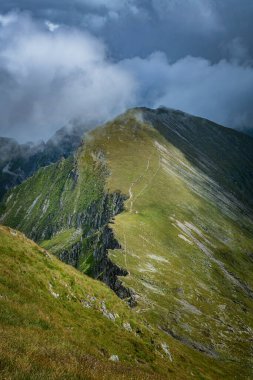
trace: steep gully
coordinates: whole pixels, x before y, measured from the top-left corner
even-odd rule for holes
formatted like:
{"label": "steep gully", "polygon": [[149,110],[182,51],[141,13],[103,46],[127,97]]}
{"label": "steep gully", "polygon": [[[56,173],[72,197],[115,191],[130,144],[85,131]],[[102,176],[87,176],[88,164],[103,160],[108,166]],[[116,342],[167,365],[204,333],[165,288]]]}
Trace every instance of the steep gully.
{"label": "steep gully", "polygon": [[[80,240],[68,249],[63,251],[59,254],[59,258],[64,262],[82,270],[82,266],[83,254],[85,258],[91,261],[90,268],[87,273],[92,277],[100,280],[109,286],[121,299],[125,299],[131,307],[136,306],[136,296],[132,289],[126,288],[118,277],[121,276],[126,276],[129,274],[127,270],[116,265],[109,257],[109,250],[123,249],[114,236],[113,231],[109,226],[109,223],[113,223],[113,218],[118,214],[124,211],[124,202],[128,197],[119,192],[105,193],[101,200],[92,204],[82,213],[78,214],[75,220],[76,227],[82,229],[82,235]],[[72,223],[70,222],[70,228]]]}

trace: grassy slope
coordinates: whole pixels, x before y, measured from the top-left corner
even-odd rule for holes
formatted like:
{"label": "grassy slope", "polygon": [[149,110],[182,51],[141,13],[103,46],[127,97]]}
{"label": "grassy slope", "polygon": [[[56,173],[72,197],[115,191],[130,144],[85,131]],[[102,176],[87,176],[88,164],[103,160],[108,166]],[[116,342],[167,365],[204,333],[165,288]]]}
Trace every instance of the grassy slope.
{"label": "grassy slope", "polygon": [[[85,212],[95,204],[95,209],[93,209],[93,214],[98,214],[103,200],[105,179],[104,163],[95,156],[87,149],[81,149],[77,151],[76,156],[63,159],[57,163],[41,169],[32,177],[19,186],[10,191],[5,197],[5,202],[2,208],[4,223],[23,232],[35,241],[39,242],[57,256],[64,251],[69,251],[76,244],[86,247],[86,236],[93,228],[97,229],[93,226],[94,218],[90,217],[85,224],[82,225],[82,229],[79,228],[78,221]],[[89,269],[92,262],[89,252],[86,252],[80,259],[76,265],[79,269],[83,268]]]}
{"label": "grassy slope", "polygon": [[[192,377],[199,379],[219,379],[222,373],[221,364],[215,362],[211,359],[191,350],[173,339],[156,330],[132,310],[102,283],[81,274],[73,268],[63,263],[20,233],[4,226],[0,226],[0,332],[1,336],[0,355],[0,378],[7,379],[125,379],[187,379]],[[119,355],[120,362],[114,363],[109,360],[111,355]],[[173,357],[162,349],[162,343],[169,350],[173,349]],[[124,324],[131,325],[131,332],[125,329]],[[115,320],[108,319],[108,312],[114,316]],[[105,312],[107,316],[103,313],[103,303],[106,307]]]}
{"label": "grassy slope", "polygon": [[[62,263],[20,233],[10,229],[0,226],[0,328],[1,334],[0,357],[0,377],[7,379],[18,379],[22,378],[37,379],[53,378],[70,379],[79,378],[92,379],[101,378],[105,379],[126,377],[134,379],[159,378],[159,374],[166,373],[171,367],[170,361],[166,358],[162,359],[162,351],[158,335],[150,333],[144,325],[122,301],[102,283],[82,275],[73,268]],[[102,314],[102,302],[105,302],[107,312],[117,316],[114,322]],[[112,353],[119,356],[120,362],[115,364],[108,360]],[[130,323],[133,332],[126,331],[123,327],[123,323]],[[157,368],[154,376],[153,367]]]}
{"label": "grassy slope", "polygon": [[[125,203],[126,211],[117,216],[112,227],[123,249],[111,251],[112,260],[130,272],[123,282],[134,289],[139,297],[135,313],[138,318],[144,318],[169,345],[173,359],[172,368],[179,378],[189,378],[191,374],[198,378],[250,378],[252,374],[251,338],[253,329],[253,303],[248,294],[253,287],[252,262],[252,250],[251,193],[250,160],[245,161],[245,174],[242,166],[240,147],[250,148],[253,143],[234,137],[233,132],[212,126],[196,141],[182,129],[176,132],[178,137],[167,133],[166,123],[160,122],[153,128],[143,121],[143,114],[139,111],[134,111],[91,133],[85,147],[80,150],[77,157],[79,172],[77,184],[73,189],[73,180],[70,175],[74,166],[74,161],[66,160],[42,170],[32,178],[9,194],[4,223],[17,227],[30,234],[33,226],[35,237],[37,230],[49,224],[62,226],[63,232],[44,244],[53,252],[73,238],[73,230],[67,229],[68,214],[82,210],[92,200],[99,199],[105,186],[112,191],[119,190],[130,197]],[[97,173],[101,168],[97,161],[98,151],[103,156],[110,174],[105,185],[104,170]],[[51,197],[46,216],[40,217],[47,197]],[[187,347],[192,345],[209,353],[213,358]],[[236,146],[231,162],[225,149],[232,149]],[[237,186],[239,177],[245,181],[241,190]],[[28,215],[27,211],[40,194],[39,199]],[[226,134],[223,150],[218,143]],[[199,127],[197,119],[193,119],[192,131],[194,139],[194,123]],[[59,208],[60,200],[64,202],[64,207]],[[229,193],[230,184],[234,194]],[[179,343],[178,339],[184,340],[184,344]],[[92,180],[87,186],[87,178]],[[173,339],[169,334],[178,337]]]}
{"label": "grassy slope", "polygon": [[[127,268],[131,275],[123,280],[140,295],[136,312],[144,316],[154,325],[171,330],[176,335],[201,344],[224,360],[224,372],[229,373],[228,363],[234,363],[235,367],[231,373],[246,377],[252,375],[252,362],[251,340],[253,325],[253,301],[234,279],[238,279],[253,289],[252,259],[248,254],[252,252],[253,238],[253,223],[237,208],[237,203],[232,201],[218,188],[212,189],[213,183],[172,144],[164,138],[157,131],[145,124],[136,122],[136,116],[130,114],[127,123],[120,118],[103,129],[95,131],[96,148],[101,147],[104,151],[112,174],[107,181],[111,190],[120,189],[130,197],[126,204],[128,211],[116,217],[116,223],[112,225],[118,239],[123,247],[123,251],[112,252],[113,261]],[[225,165],[229,165],[224,155]],[[220,194],[221,200],[217,199]]]}
{"label": "grassy slope", "polygon": [[17,227],[35,240],[51,237],[52,232],[65,229],[69,229],[69,218],[74,214],[76,219],[78,213],[83,212],[91,203],[100,199],[103,193],[104,179],[105,176],[101,167],[96,167],[96,163],[86,151],[80,151],[78,154],[78,161],[71,157],[67,159],[62,159],[60,162],[41,169],[32,177],[10,192],[10,197],[7,197],[6,206],[6,213],[4,219],[7,224]]}

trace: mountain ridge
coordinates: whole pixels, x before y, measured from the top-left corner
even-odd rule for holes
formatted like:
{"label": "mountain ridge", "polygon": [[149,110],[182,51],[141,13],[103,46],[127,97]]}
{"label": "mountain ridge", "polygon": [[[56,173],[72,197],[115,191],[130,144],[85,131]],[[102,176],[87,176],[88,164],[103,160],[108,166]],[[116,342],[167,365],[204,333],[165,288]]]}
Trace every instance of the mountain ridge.
{"label": "mountain ridge", "polygon": [[142,315],[156,331],[161,331],[193,350],[188,356],[193,358],[195,351],[212,358],[214,365],[221,363],[222,377],[243,374],[247,378],[252,372],[252,361],[250,337],[253,326],[251,314],[253,310],[252,299],[253,280],[251,272],[252,265],[253,197],[253,140],[244,135],[178,111],[161,109],[153,110],[136,108],[131,110],[100,128],[95,129],[86,136],[84,145],[80,147],[74,156],[40,170],[32,177],[6,195],[1,205],[1,219],[4,224],[20,229],[67,263],[73,264],[81,271],[104,281],[117,293],[115,286],[109,278],[114,264],[123,271],[117,276],[123,289],[130,289],[131,294],[117,294],[129,301],[137,315]]}

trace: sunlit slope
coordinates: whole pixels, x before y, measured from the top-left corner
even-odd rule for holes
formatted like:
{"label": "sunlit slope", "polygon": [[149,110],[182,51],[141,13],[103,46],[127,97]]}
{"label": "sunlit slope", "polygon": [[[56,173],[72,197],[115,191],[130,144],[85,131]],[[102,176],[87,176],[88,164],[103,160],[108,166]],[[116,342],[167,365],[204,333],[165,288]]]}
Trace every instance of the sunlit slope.
{"label": "sunlit slope", "polygon": [[[1,206],[2,222],[23,231],[65,261],[106,282],[120,295],[127,298],[115,281],[115,275],[128,274],[120,278],[125,289],[131,289],[132,297],[137,303],[133,311],[138,318],[144,318],[154,330],[168,340],[174,368],[185,368],[185,377],[189,378],[189,368],[193,370],[193,375],[208,378],[252,378],[253,288],[253,231],[252,216],[253,194],[253,139],[231,130],[216,125],[208,121],[170,110],[135,109],[128,112],[110,123],[90,133],[74,158],[64,160],[39,171],[30,179],[7,194]],[[109,248],[110,263],[105,259]],[[114,234],[114,239],[108,232],[108,227]],[[183,354],[181,360],[178,346]]]}
{"label": "sunlit slope", "polygon": [[[123,249],[112,253],[113,261],[127,269],[130,274],[123,281],[137,292],[138,300],[137,312],[143,315],[155,325],[186,344],[215,357],[237,363],[238,371],[246,371],[244,375],[252,376],[253,280],[253,265],[252,260],[253,232],[251,198],[253,177],[248,174],[253,173],[253,140],[227,129],[210,124],[203,126],[205,133],[187,138],[187,116],[183,114],[186,125],[182,129],[182,124],[174,125],[174,140],[171,144],[168,131],[173,112],[136,110],[95,133],[96,149],[101,149],[105,154],[111,174],[107,181],[111,191],[118,189],[129,196],[125,204],[127,210],[116,217],[115,223],[112,227]],[[181,140],[192,156],[189,158],[179,149]],[[229,183],[241,175],[242,182],[231,186],[233,193],[229,191]],[[191,122],[191,134],[194,133],[194,118]],[[195,119],[196,125],[200,119]],[[193,163],[198,159],[198,165]],[[242,202],[243,197],[248,201]]]}
{"label": "sunlit slope", "polygon": [[[149,379],[166,378],[165,373],[174,372],[172,363],[160,345],[164,343],[157,334],[149,332],[141,320],[136,318],[133,312],[108,288],[102,283],[81,274],[71,267],[64,264],[20,233],[10,229],[0,226],[0,333],[1,337],[0,352],[0,379],[125,379]],[[119,362],[110,361],[111,355],[118,355]]]}

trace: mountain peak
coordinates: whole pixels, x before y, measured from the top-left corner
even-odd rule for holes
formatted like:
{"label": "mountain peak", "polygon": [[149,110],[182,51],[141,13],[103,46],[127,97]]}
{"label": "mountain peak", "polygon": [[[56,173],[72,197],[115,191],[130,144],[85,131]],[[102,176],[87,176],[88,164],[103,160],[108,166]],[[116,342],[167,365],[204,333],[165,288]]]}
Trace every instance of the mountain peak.
{"label": "mountain peak", "polygon": [[[242,376],[247,379],[252,372],[249,344],[253,329],[253,263],[252,259],[253,213],[253,139],[219,126],[207,120],[191,116],[176,110],[159,109],[153,110],[141,107],[133,109],[89,133],[74,155],[37,171],[33,176],[6,194],[0,206],[1,221],[6,225],[17,228],[64,262],[73,266],[84,274],[103,281],[121,298],[133,308],[132,312],[145,320],[150,329],[163,336],[167,343],[166,349],[179,367],[183,369],[184,376],[200,377],[203,372],[211,378]],[[184,353],[184,361],[180,355],[182,349]],[[188,368],[187,361],[193,363]]]}

